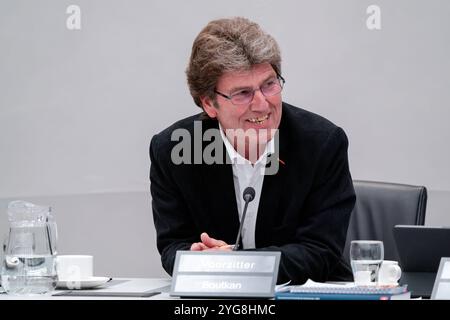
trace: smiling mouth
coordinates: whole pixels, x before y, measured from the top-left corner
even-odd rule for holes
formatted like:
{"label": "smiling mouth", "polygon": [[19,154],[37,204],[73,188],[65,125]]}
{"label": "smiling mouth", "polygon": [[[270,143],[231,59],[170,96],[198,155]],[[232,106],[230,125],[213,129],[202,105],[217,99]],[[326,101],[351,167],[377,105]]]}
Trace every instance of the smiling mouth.
{"label": "smiling mouth", "polygon": [[269,118],[269,114],[268,114],[264,116],[259,118],[251,118],[246,120],[250,122],[252,123],[255,123],[260,124],[267,120]]}

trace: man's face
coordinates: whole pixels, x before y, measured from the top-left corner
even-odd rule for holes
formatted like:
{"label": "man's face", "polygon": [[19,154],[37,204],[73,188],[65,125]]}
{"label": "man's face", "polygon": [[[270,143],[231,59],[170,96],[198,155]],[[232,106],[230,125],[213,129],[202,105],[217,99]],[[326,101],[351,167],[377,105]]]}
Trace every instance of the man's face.
{"label": "man's face", "polygon": [[[201,98],[205,112],[212,118],[217,118],[224,130],[231,129],[242,129],[246,131],[249,129],[254,129],[258,135],[260,129],[266,129],[269,133],[274,129],[278,128],[281,120],[282,106],[282,102],[281,93],[267,97],[259,90],[261,86],[277,78],[277,74],[269,63],[266,63],[253,66],[250,70],[229,72],[222,75],[219,79],[216,86],[216,91],[229,96],[237,92],[248,89],[252,90],[257,89],[254,93],[254,97],[249,103],[242,105],[234,105],[229,99],[217,94],[217,100],[218,108],[214,106],[213,101],[206,97]],[[267,141],[259,141],[259,143],[264,143]],[[272,138],[271,133],[267,138]]]}

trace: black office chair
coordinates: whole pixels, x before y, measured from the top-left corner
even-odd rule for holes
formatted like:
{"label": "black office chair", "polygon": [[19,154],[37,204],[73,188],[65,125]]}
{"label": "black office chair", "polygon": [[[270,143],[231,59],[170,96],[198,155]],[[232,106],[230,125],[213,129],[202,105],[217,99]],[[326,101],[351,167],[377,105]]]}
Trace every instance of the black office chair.
{"label": "black office chair", "polygon": [[357,200],[350,220],[344,252],[344,257],[349,263],[349,248],[352,240],[382,240],[384,243],[384,259],[400,261],[393,235],[393,227],[398,224],[409,225],[424,225],[427,199],[427,189],[423,186],[416,186],[381,182],[363,181],[354,180],[354,184]]}

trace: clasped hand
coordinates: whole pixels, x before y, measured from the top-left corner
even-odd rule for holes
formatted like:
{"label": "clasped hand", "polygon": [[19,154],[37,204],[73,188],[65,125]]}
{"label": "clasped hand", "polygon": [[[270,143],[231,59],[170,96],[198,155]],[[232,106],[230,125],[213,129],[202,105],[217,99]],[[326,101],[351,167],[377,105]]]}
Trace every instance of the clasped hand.
{"label": "clasped hand", "polygon": [[234,245],[230,245],[225,242],[224,241],[215,239],[211,237],[205,232],[203,232],[200,237],[201,238],[201,242],[197,242],[192,244],[190,250],[193,251],[209,251],[220,250],[231,251]]}

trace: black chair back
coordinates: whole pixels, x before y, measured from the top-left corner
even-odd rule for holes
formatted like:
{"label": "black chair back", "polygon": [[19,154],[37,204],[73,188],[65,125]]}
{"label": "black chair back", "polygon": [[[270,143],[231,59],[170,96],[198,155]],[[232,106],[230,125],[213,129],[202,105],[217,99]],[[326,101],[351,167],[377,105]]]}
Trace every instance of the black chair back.
{"label": "black chair back", "polygon": [[354,185],[356,196],[356,203],[350,220],[344,252],[344,257],[349,263],[349,248],[352,240],[382,240],[384,243],[384,259],[400,261],[393,235],[393,227],[398,224],[407,225],[424,225],[427,199],[427,189],[423,186],[417,186],[391,183],[355,180]]}

